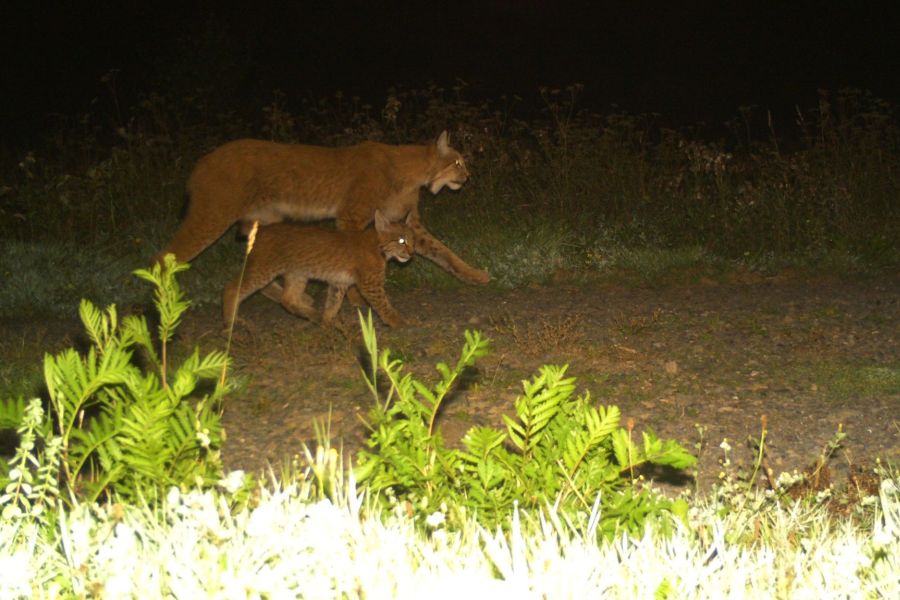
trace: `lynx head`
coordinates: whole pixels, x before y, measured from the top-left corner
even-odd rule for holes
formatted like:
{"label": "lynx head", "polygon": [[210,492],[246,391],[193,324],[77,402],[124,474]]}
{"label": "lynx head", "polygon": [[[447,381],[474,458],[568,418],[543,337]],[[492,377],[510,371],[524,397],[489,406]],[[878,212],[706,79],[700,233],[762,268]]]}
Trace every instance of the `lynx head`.
{"label": "lynx head", "polygon": [[435,162],[433,174],[426,184],[428,188],[435,195],[445,186],[452,190],[459,190],[469,177],[469,173],[466,167],[465,162],[461,154],[449,145],[449,133],[445,130],[440,135],[435,144]]}
{"label": "lynx head", "polygon": [[387,262],[393,258],[402,263],[411,259],[414,251],[413,232],[410,226],[413,213],[407,215],[405,222],[391,222],[377,209],[375,215],[375,228],[378,236],[380,248]]}

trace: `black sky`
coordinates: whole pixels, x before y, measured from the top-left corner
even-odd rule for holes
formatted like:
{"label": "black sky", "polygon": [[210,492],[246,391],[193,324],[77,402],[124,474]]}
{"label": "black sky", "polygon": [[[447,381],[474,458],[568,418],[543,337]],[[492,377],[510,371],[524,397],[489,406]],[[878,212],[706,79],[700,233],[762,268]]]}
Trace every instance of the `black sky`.
{"label": "black sky", "polygon": [[782,112],[813,103],[817,88],[861,87],[893,101],[900,100],[898,8],[884,8],[886,3],[801,1],[759,2],[556,2],[539,0],[410,2],[389,1],[275,2],[264,0],[241,2],[58,2],[14,0],[0,8],[0,41],[3,45],[0,133],[12,139],[49,127],[48,113],[78,114],[104,92],[100,76],[118,68],[117,85],[125,101],[144,92],[205,77],[237,102],[252,102],[278,88],[291,95],[324,94],[338,90],[380,101],[392,85],[452,84],[456,77],[468,81],[476,91],[493,96],[505,93],[535,98],[537,87],[585,83],[585,103],[601,110],[613,102],[631,111],[655,111],[684,122],[721,120],[735,114],[738,106],[752,104]]}

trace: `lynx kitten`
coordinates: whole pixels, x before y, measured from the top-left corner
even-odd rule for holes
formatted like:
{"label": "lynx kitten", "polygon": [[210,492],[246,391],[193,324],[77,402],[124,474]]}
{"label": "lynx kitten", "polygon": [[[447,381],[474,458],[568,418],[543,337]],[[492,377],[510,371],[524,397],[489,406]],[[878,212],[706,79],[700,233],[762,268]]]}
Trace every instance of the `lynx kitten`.
{"label": "lynx kitten", "polygon": [[[289,312],[326,325],[330,324],[338,313],[348,288],[354,284],[386,325],[395,327],[403,324],[403,320],[389,302],[384,291],[386,262],[392,258],[404,263],[411,258],[414,251],[412,230],[410,226],[411,214],[404,222],[392,223],[379,211],[375,211],[375,228],[361,231],[330,230],[315,226],[292,223],[280,223],[261,227],[249,256],[240,289],[238,276],[225,287],[223,302],[223,315],[227,327],[235,313],[236,306],[251,294],[268,285],[278,276],[283,277],[283,289],[274,284],[267,291],[267,296],[280,296],[280,302]],[[309,279],[322,281],[330,284],[321,317],[313,305],[311,297],[304,292]]]}

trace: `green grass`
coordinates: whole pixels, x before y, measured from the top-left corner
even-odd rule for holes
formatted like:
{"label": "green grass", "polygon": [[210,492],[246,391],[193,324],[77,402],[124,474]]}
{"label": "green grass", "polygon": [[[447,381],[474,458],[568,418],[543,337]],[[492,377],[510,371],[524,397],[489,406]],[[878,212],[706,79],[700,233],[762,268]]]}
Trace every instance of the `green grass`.
{"label": "green grass", "polygon": [[27,355],[26,351],[31,343],[24,339],[8,340],[12,350],[4,353],[3,359],[0,363],[0,399],[32,398],[40,395],[44,389],[43,374],[38,361]]}
{"label": "green grass", "polygon": [[828,398],[832,400],[848,400],[856,398],[900,396],[900,364],[866,365],[858,365],[845,362],[829,362],[811,366],[807,375],[817,386],[823,390]]}
{"label": "green grass", "polygon": [[0,247],[0,271],[5,283],[0,289],[0,316],[18,317],[74,313],[81,298],[90,298],[102,304],[115,302],[120,304],[143,301],[146,295],[131,275],[131,271],[139,266],[137,253],[119,253],[115,247],[85,247],[73,242],[61,241],[21,242],[13,240]]}

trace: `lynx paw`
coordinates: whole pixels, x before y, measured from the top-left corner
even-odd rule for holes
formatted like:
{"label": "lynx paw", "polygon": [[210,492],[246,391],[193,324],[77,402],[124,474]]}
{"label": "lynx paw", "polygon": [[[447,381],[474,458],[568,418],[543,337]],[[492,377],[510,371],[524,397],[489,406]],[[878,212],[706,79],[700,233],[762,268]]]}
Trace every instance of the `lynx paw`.
{"label": "lynx paw", "polygon": [[469,273],[467,274],[465,278],[468,282],[480,285],[485,285],[489,283],[491,278],[487,271],[474,269]]}
{"label": "lynx paw", "polygon": [[411,324],[408,320],[396,314],[386,315],[378,314],[383,324],[389,327],[394,328],[400,328],[405,327]]}

